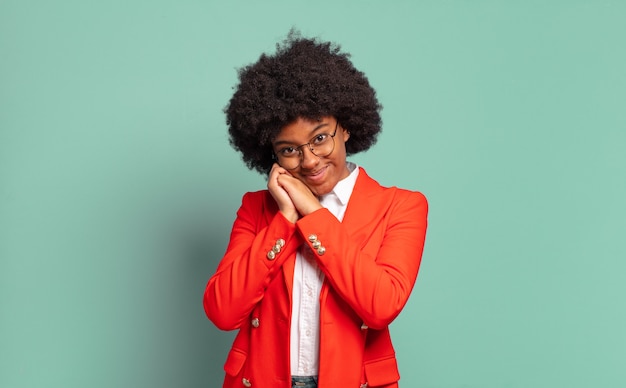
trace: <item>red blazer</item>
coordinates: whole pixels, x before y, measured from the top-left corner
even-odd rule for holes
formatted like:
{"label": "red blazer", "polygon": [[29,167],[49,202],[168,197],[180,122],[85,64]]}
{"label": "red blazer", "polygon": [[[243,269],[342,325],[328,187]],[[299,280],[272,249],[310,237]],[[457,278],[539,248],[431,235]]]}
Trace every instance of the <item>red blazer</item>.
{"label": "red blazer", "polygon": [[230,241],[224,256],[206,288],[203,301],[207,316],[221,330],[239,330],[224,366],[226,373],[223,388],[241,387],[284,388],[291,387],[289,348],[292,283],[296,251],[303,244],[310,245],[325,276],[320,297],[320,331],[319,388],[398,387],[399,376],[394,350],[390,339],[388,326],[400,312],[407,301],[417,276],[424,244],[427,222],[427,201],[421,193],[381,186],[361,168],[343,220],[339,222],[327,209],[321,209],[301,218],[294,224],[284,218],[267,190],[245,194],[231,233]]}

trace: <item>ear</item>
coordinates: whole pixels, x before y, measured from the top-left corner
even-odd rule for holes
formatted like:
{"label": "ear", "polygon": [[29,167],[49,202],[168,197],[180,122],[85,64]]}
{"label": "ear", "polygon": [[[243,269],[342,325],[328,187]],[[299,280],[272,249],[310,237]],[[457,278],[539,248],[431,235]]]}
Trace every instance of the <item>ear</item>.
{"label": "ear", "polygon": [[349,130],[345,129],[346,128],[341,127],[341,133],[344,144],[350,138],[350,134]]}

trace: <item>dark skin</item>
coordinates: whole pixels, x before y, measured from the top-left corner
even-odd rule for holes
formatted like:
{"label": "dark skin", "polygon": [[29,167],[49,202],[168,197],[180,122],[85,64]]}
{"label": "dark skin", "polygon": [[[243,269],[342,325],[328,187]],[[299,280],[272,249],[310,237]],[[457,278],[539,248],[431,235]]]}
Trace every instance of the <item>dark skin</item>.
{"label": "dark skin", "polygon": [[300,218],[322,208],[318,197],[330,192],[338,182],[348,176],[350,172],[347,166],[345,143],[350,137],[349,132],[338,125],[336,119],[330,115],[317,120],[312,120],[300,118],[282,128],[273,143],[275,151],[286,144],[296,147],[309,142],[312,137],[322,133],[332,133],[332,128],[338,127],[334,142],[334,148],[332,153],[325,157],[315,156],[307,146],[302,147],[302,162],[296,169],[287,170],[275,162],[269,174],[267,187],[278,206],[280,211],[287,220],[294,223]]}

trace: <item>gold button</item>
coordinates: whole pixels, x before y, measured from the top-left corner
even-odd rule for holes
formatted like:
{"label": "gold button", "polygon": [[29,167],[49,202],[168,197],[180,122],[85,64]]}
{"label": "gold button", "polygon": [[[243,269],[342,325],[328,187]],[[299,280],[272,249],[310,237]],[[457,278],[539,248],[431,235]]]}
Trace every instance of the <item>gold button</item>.
{"label": "gold button", "polygon": [[275,245],[272,249],[275,253],[279,253],[281,249],[282,248],[278,245]]}
{"label": "gold button", "polygon": [[250,381],[248,379],[244,378],[243,377],[242,382],[245,387],[251,387],[252,385]]}
{"label": "gold button", "polygon": [[368,328],[368,326],[367,325],[363,323],[360,328],[362,330],[367,330]]}
{"label": "gold button", "polygon": [[283,239],[279,239],[276,241],[276,245],[280,246],[281,248],[284,247],[285,243],[285,240]]}
{"label": "gold button", "polygon": [[313,242],[317,240],[317,236],[314,234],[312,234],[308,236],[308,240],[311,242]]}
{"label": "gold button", "polygon": [[254,328],[258,328],[260,324],[260,322],[258,318],[256,317],[251,320],[251,324]]}
{"label": "gold button", "polygon": [[267,253],[267,258],[270,260],[274,260],[276,256],[274,251],[272,250]]}
{"label": "gold button", "polygon": [[312,243],[313,248],[317,249],[318,248],[321,246],[321,242],[320,241],[316,241]]}
{"label": "gold button", "polygon": [[319,255],[324,255],[325,251],[325,247],[322,246],[317,249],[318,256]]}

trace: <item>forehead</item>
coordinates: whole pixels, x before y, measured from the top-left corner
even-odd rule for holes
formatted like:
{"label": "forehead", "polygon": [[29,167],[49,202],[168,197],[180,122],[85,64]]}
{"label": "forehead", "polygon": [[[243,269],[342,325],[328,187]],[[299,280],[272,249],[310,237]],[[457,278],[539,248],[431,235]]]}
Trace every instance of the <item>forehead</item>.
{"label": "forehead", "polygon": [[284,126],[275,137],[273,143],[276,144],[287,142],[305,142],[307,141],[318,132],[322,132],[331,129],[331,124],[334,124],[334,118],[330,117],[324,117],[318,120],[307,119],[305,118],[300,118]]}

